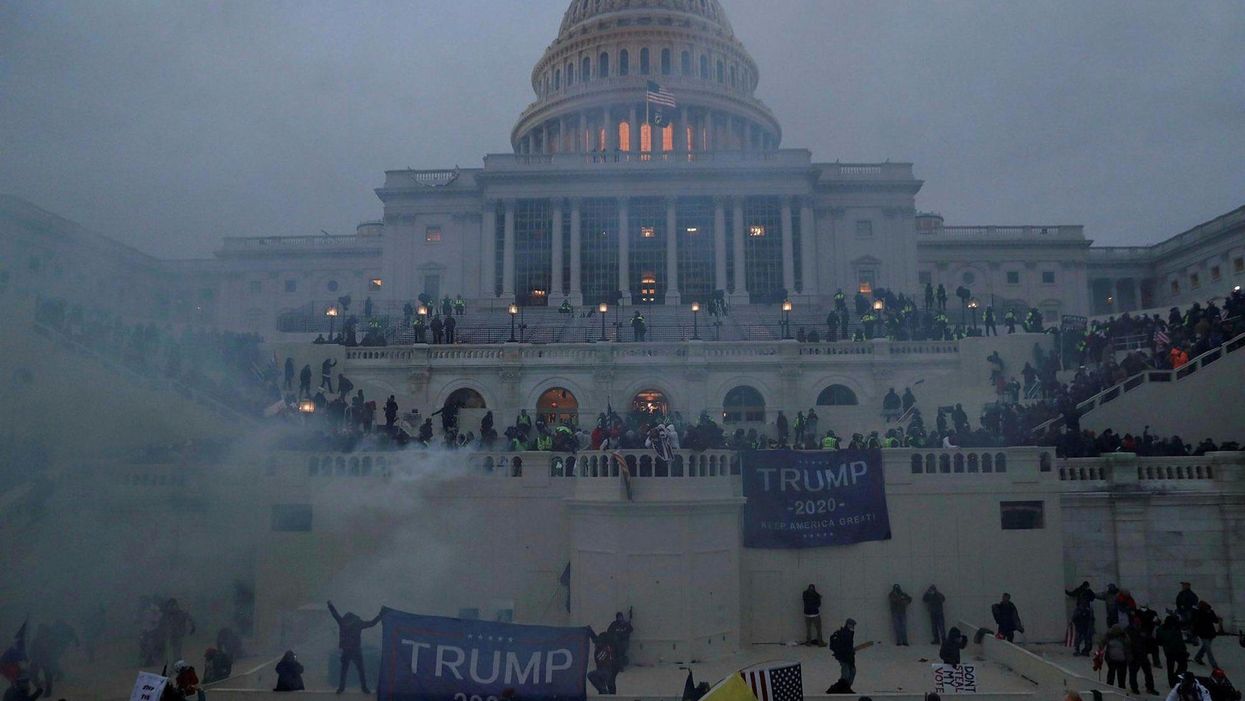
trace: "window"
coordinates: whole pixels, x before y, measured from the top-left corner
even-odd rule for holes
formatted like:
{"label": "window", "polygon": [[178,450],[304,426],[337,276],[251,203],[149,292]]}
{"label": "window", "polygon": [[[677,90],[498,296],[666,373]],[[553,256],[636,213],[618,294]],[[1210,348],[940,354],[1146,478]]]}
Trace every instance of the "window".
{"label": "window", "polygon": [[643,75],[648,75],[650,71],[649,48],[642,48],[640,51],[640,73]]}
{"label": "window", "polygon": [[1245,271],[1245,257],[1238,257],[1234,259],[1233,264],[1234,273],[1238,274]]}
{"label": "window", "polygon": [[559,90],[561,87],[561,68],[555,69],[553,82],[554,86],[554,90]]}
{"label": "window", "polygon": [[1051,271],[1042,271],[1042,284],[1055,284],[1055,272]]}
{"label": "window", "polygon": [[932,284],[932,276],[931,272],[927,271],[920,271],[919,274],[919,283],[922,285]]}
{"label": "window", "polygon": [[962,281],[965,286],[970,286],[974,284],[975,280],[975,276],[973,272],[969,271],[963,272],[961,277]]}
{"label": "window", "polygon": [[857,220],[855,224],[855,232],[857,238],[872,238],[873,234],[872,220]]}
{"label": "window", "polygon": [[339,288],[339,283],[335,280],[329,280],[326,284],[326,289],[330,292],[336,292]]}
{"label": "window", "polygon": [[274,504],[271,508],[271,530],[278,532],[308,532],[312,530],[312,506],[308,504]]}
{"label": "window", "polygon": [[1019,280],[1020,276],[1019,271],[1007,271],[1006,276],[1006,280],[1008,285],[1014,285],[1019,284]]}
{"label": "window", "polygon": [[442,238],[442,232],[440,227],[427,227],[425,235],[425,241],[431,243],[441,242]]}
{"label": "window", "polygon": [[629,74],[629,53],[627,49],[622,49],[619,54],[619,60],[618,71],[620,76],[625,76]]}
{"label": "window", "polygon": [[1221,279],[1221,271],[1220,266],[1216,265],[1211,268],[1211,277],[1212,281],[1217,281]]}
{"label": "window", "polygon": [[661,49],[661,69],[662,75],[670,75],[672,70],[672,61],[670,49]]}
{"label": "window", "polygon": [[766,234],[766,229],[764,225],[755,224],[749,226],[748,231],[750,237],[764,237]]}
{"label": "window", "polygon": [[755,422],[765,421],[765,403],[763,398],[757,390],[751,386],[741,385],[733,388],[726,395],[723,402],[723,421],[729,423],[744,421]]}
{"label": "window", "polygon": [[708,57],[705,55],[701,55],[699,63],[699,67],[700,79],[709,80],[709,68]]}
{"label": "window", "polygon": [[1044,501],[1004,501],[1000,503],[1001,526],[1002,530],[1021,530],[1044,529]]}
{"label": "window", "polygon": [[871,294],[876,284],[877,278],[877,271],[872,268],[862,268],[857,271],[858,283],[858,292],[865,295]]}
{"label": "window", "polygon": [[262,282],[258,280],[254,280],[249,282],[249,289],[251,294],[260,294],[262,291]]}
{"label": "window", "polygon": [[650,226],[642,226],[641,229],[641,236],[644,238],[655,238],[655,232],[654,227]]}
{"label": "window", "polygon": [[575,68],[573,63],[566,63],[566,85],[569,89],[574,83],[574,76]]}
{"label": "window", "polygon": [[581,64],[580,76],[582,82],[589,82],[591,73],[590,68],[590,61],[588,57],[583,57]]}
{"label": "window", "polygon": [[1172,294],[1180,294],[1180,285],[1178,280],[1172,280],[1170,285]]}
{"label": "window", "polygon": [[1200,278],[1198,273],[1194,273],[1190,275],[1191,288],[1196,289],[1200,289]]}
{"label": "window", "polygon": [[688,77],[692,72],[691,56],[689,51],[683,51],[681,54],[681,74]]}
{"label": "window", "polygon": [[297,281],[293,279],[286,279],[284,285],[286,293],[293,293],[297,291]]}
{"label": "window", "polygon": [[598,62],[598,76],[601,78],[608,78],[610,67],[609,54],[605,52],[602,52],[599,57]]}
{"label": "window", "polygon": [[854,392],[849,388],[840,384],[833,384],[822,390],[817,398],[816,404],[819,406],[853,406],[858,405],[858,400]]}
{"label": "window", "polygon": [[381,290],[383,286],[383,282],[382,278],[371,278],[369,282],[369,291],[376,291]]}
{"label": "window", "polygon": [[745,259],[736,263],[744,266],[744,276],[746,287],[753,303],[780,302],[783,296],[783,265],[781,236],[767,236],[768,231],[780,232],[781,228],[781,205],[778,197],[748,197],[744,204],[744,228],[748,233],[744,243]]}
{"label": "window", "polygon": [[723,83],[725,75],[724,68],[724,64],[720,59],[716,64],[716,78],[718,83]]}
{"label": "window", "polygon": [[732,64],[730,71],[730,85],[732,88],[736,87],[737,79],[737,69],[736,65]]}

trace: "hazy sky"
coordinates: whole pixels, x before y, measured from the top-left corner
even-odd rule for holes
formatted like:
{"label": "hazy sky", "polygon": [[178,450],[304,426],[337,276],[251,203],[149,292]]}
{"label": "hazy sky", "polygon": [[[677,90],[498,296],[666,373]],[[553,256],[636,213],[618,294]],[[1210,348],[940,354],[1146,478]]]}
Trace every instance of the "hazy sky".
{"label": "hazy sky", "polygon": [[[357,222],[381,215],[374,193],[386,169],[479,166],[483,153],[508,151],[512,121],[531,100],[530,69],[555,35],[567,0],[427,0],[412,2],[31,2],[0,2],[0,192],[10,192],[151,253],[171,257],[209,256],[223,236],[350,233]],[[1151,243],[1245,203],[1245,3],[1114,0],[947,2],[723,0],[736,31],[761,68],[759,94],[785,127],[783,146],[809,148],[820,161],[912,161],[925,184],[916,205],[943,213],[949,223],[1080,223],[1099,244]]]}

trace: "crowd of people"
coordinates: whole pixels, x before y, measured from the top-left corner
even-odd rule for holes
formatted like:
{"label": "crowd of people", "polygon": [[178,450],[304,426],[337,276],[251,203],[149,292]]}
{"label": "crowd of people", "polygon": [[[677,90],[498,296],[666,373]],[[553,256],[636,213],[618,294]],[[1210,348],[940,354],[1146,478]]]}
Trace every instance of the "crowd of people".
{"label": "crowd of people", "polygon": [[[1192,664],[1209,666],[1210,675],[1200,680],[1212,701],[1239,701],[1241,697],[1218,664],[1213,647],[1215,640],[1226,635],[1222,620],[1208,601],[1199,598],[1189,582],[1184,582],[1164,616],[1144,602],[1137,602],[1128,589],[1122,589],[1112,582],[1102,591],[1095,591],[1087,581],[1064,593],[1075,603],[1069,624],[1074,655],[1091,658],[1093,670],[1107,668],[1107,683],[1125,690],[1126,676],[1129,690],[1134,694],[1159,694],[1154,681],[1154,670],[1165,669],[1168,688],[1175,689],[1181,684]],[[1103,601],[1106,630],[1102,637],[1096,635],[1095,601]],[[1239,642],[1245,648],[1245,633],[1240,633]],[[1196,651],[1190,660],[1190,647]]]}
{"label": "crowd of people", "polygon": [[171,326],[160,326],[153,322],[127,323],[117,315],[57,299],[43,298],[36,304],[36,321],[63,334],[77,346],[122,365],[141,376],[169,380],[177,392],[194,396],[197,392],[247,415],[258,416],[277,399],[274,365],[261,349],[262,340],[258,335],[198,329],[188,325],[176,332]]}

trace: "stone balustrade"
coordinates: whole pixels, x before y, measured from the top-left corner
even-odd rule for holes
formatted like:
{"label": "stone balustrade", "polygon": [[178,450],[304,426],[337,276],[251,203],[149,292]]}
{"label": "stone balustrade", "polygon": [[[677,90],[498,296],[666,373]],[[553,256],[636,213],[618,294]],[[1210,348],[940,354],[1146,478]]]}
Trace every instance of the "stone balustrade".
{"label": "stone balustrade", "polygon": [[1114,453],[1094,458],[1079,458],[1059,460],[1057,468],[1058,478],[1068,492],[1107,488],[1140,489],[1162,491],[1220,491],[1225,484],[1242,482],[1245,477],[1245,452],[1210,452],[1202,456],[1142,457],[1132,453]]}

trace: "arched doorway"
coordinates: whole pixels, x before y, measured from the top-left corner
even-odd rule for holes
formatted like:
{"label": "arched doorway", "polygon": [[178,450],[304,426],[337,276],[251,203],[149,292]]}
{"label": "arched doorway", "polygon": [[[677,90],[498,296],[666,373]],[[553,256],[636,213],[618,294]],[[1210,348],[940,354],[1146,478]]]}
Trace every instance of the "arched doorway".
{"label": "arched doorway", "polygon": [[539,397],[537,403],[537,416],[545,421],[550,426],[561,424],[573,425],[577,423],[578,415],[578,401],[574,394],[562,387],[553,387],[544,391]]}
{"label": "arched doorway", "polygon": [[660,390],[652,389],[645,389],[635,394],[631,402],[631,412],[661,416],[666,416],[670,414],[668,400]]}
{"label": "arched doorway", "polygon": [[[487,411],[486,403],[482,395],[476,390],[464,387],[456,390],[447,397],[442,407],[443,417],[445,412],[449,412],[454,418],[454,424],[460,433],[475,432]],[[442,427],[446,419],[442,417]],[[436,422],[436,416],[432,420]]]}
{"label": "arched doorway", "polygon": [[741,385],[735,387],[728,391],[723,401],[723,420],[727,423],[750,422],[765,422],[765,402],[760,392],[751,386]]}
{"label": "arched doorway", "polygon": [[849,388],[840,384],[832,384],[821,391],[817,398],[816,402],[817,406],[853,406],[858,405],[858,400],[854,392]]}

